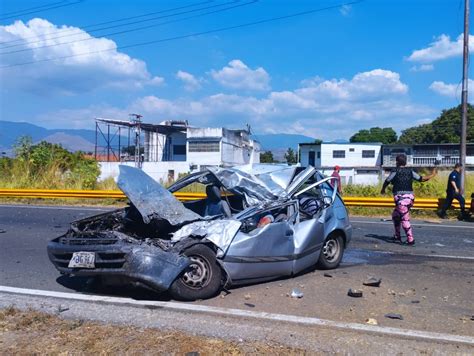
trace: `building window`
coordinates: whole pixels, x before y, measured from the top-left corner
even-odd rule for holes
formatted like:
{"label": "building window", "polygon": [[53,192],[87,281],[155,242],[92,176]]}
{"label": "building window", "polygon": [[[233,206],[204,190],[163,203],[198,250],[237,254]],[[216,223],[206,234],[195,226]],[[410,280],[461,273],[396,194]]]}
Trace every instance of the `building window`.
{"label": "building window", "polygon": [[375,150],[363,150],[362,153],[362,158],[375,158]]}
{"label": "building window", "polygon": [[321,159],[321,153],[319,150],[317,153],[317,159]]}
{"label": "building window", "polygon": [[189,144],[189,152],[219,152],[220,150],[220,143],[215,141],[190,141]]}
{"label": "building window", "polygon": [[345,158],[345,150],[333,150],[333,158]]}
{"label": "building window", "polygon": [[173,148],[173,155],[186,155],[186,145],[174,145]]}
{"label": "building window", "polygon": [[353,148],[349,148],[349,152],[353,152],[356,150]]}

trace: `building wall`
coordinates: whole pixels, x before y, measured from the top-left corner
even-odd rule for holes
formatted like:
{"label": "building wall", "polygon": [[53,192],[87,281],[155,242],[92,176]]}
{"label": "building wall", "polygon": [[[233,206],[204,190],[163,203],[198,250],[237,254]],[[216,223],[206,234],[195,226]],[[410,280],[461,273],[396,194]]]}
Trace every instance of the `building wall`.
{"label": "building wall", "polygon": [[321,167],[321,145],[317,144],[313,145],[304,145],[300,146],[299,153],[300,157],[299,158],[299,162],[303,165],[301,166],[306,166],[311,165],[312,161],[311,163],[310,156],[314,155],[314,167]]}
{"label": "building wall", "polygon": [[[329,144],[323,143],[321,146],[321,167],[329,167],[337,165],[344,167],[376,167],[381,165],[381,144],[374,143],[360,144]],[[333,157],[333,151],[344,151],[345,158],[337,158]],[[374,151],[374,157],[368,158],[363,158],[363,151]]]}
{"label": "building wall", "polygon": [[[180,174],[188,174],[191,170],[189,164],[186,162],[142,162],[142,170],[156,181],[164,183],[177,180]],[[134,167],[135,166],[134,162],[99,162],[101,173],[98,180],[103,180],[110,178],[117,179],[119,174],[119,165],[121,164]]]}

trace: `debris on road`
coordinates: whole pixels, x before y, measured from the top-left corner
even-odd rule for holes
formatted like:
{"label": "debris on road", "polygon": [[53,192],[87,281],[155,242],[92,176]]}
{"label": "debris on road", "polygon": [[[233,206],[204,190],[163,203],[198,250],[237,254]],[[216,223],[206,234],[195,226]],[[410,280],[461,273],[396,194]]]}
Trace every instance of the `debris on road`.
{"label": "debris on road", "polygon": [[303,298],[304,295],[303,292],[301,292],[298,288],[294,288],[291,292],[290,296],[293,298]]}
{"label": "debris on road", "polygon": [[60,304],[58,307],[58,314],[62,313],[63,312],[67,311],[71,308],[61,306]]}
{"label": "debris on road", "polygon": [[384,315],[385,317],[391,319],[404,320],[403,316],[400,314],[393,313],[389,313]]}
{"label": "debris on road", "polygon": [[255,307],[255,304],[249,303],[244,303],[244,305],[248,307],[253,308]]}
{"label": "debris on road", "polygon": [[351,297],[357,298],[361,298],[363,296],[363,292],[360,290],[350,288],[348,291],[347,295]]}
{"label": "debris on road", "polygon": [[0,233],[6,233],[6,230],[0,229]]}
{"label": "debris on road", "polygon": [[364,280],[363,285],[373,287],[379,287],[383,279],[374,277],[370,277],[365,281]]}
{"label": "debris on road", "polygon": [[414,304],[418,304],[421,302],[418,300],[412,300],[411,303]]}
{"label": "debris on road", "polygon": [[247,300],[251,299],[251,295],[250,294],[246,294],[244,297],[246,301]]}
{"label": "debris on road", "polygon": [[324,273],[323,275],[324,277],[333,278],[333,275],[332,275],[328,273]]}
{"label": "debris on road", "polygon": [[366,324],[371,325],[378,325],[378,323],[376,319],[372,318],[368,318],[367,320],[366,318]]}

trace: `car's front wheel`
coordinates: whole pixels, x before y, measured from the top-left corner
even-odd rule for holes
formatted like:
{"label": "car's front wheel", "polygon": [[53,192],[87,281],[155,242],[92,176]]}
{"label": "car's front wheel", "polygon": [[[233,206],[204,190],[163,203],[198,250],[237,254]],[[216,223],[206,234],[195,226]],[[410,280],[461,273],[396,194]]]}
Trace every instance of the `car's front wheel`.
{"label": "car's front wheel", "polygon": [[326,239],[324,243],[317,263],[317,267],[321,269],[333,269],[338,267],[342,259],[344,250],[344,242],[343,237],[339,234],[332,234]]}
{"label": "car's front wheel", "polygon": [[222,285],[222,271],[217,261],[216,256],[213,250],[204,244],[196,244],[187,249],[183,252],[191,261],[191,265],[174,281],[169,290],[170,294],[174,299],[186,301],[191,301],[201,299],[205,299],[213,297],[218,293]]}

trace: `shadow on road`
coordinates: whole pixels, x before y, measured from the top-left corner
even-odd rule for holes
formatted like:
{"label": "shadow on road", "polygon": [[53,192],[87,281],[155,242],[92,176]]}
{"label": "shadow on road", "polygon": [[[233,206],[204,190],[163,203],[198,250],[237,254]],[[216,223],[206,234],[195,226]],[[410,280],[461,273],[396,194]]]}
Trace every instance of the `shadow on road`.
{"label": "shadow on road", "polygon": [[100,277],[81,277],[77,276],[73,277],[69,276],[61,276],[56,279],[56,282],[64,287],[81,293],[108,296],[131,298],[138,300],[147,300],[170,301],[171,299],[167,293],[160,293],[144,288],[124,284],[120,286],[112,285]]}
{"label": "shadow on road", "polygon": [[377,240],[382,241],[387,243],[398,244],[398,242],[393,239],[393,236],[380,235],[376,234],[366,234],[365,237],[377,239]]}

